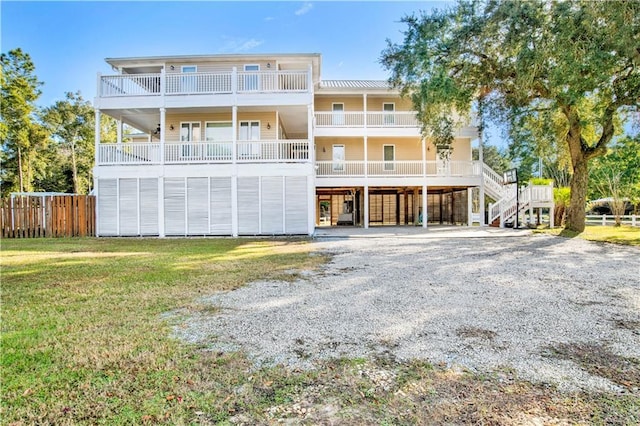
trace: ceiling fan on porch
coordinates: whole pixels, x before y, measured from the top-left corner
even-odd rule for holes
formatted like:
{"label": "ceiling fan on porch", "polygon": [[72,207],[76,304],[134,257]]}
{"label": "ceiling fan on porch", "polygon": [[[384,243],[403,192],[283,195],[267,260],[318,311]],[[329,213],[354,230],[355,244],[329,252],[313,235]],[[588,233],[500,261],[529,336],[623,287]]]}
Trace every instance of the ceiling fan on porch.
{"label": "ceiling fan on porch", "polygon": [[155,131],[154,130],[154,135],[156,135],[160,134],[161,130],[161,126],[159,122]]}

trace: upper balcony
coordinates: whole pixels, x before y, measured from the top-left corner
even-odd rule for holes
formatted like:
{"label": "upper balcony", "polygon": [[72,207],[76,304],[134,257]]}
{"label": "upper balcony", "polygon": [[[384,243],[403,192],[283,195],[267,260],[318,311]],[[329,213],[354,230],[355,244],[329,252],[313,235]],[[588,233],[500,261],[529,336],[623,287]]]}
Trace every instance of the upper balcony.
{"label": "upper balcony", "polygon": [[135,165],[206,164],[227,163],[307,163],[311,161],[309,157],[309,141],[305,139],[286,139],[278,140],[224,141],[169,141],[162,143],[143,142],[139,143],[101,143],[97,145],[96,160],[96,166]]}
{"label": "upper balcony", "polygon": [[163,71],[158,73],[107,75],[98,75],[98,84],[96,102],[96,108],[105,109],[177,107],[198,107],[244,105],[306,105],[312,101],[313,86],[311,70],[241,71],[234,68],[229,72],[167,73]]}
{"label": "upper balcony", "polygon": [[[421,136],[421,124],[418,119],[416,111],[347,111],[343,112],[327,111],[315,111],[315,136],[337,136],[347,137],[370,136]],[[456,134],[457,137],[477,137],[477,130],[475,116],[472,116],[467,126],[461,127]]]}

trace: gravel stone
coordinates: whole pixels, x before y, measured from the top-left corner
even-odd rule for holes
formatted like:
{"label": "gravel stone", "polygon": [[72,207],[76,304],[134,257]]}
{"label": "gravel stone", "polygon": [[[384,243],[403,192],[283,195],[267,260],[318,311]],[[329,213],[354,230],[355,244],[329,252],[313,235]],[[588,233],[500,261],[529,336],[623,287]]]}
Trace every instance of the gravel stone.
{"label": "gravel stone", "polygon": [[[539,235],[513,230],[488,230],[484,228],[463,228],[457,231],[395,228],[386,231],[352,230],[353,234],[327,233],[313,241],[315,250],[332,255],[332,260],[315,273],[305,273],[297,283],[258,281],[238,290],[213,295],[201,301],[222,308],[217,314],[182,317],[174,333],[186,341],[205,345],[216,351],[244,349],[258,366],[282,364],[291,368],[313,368],[315,361],[342,357],[355,358],[383,357],[394,360],[424,359],[436,364],[482,372],[505,368],[514,369],[521,378],[539,383],[553,383],[563,390],[590,390],[623,391],[620,387],[604,378],[591,375],[575,363],[552,356],[550,348],[559,343],[593,343],[603,345],[620,356],[640,358],[640,334],[634,325],[640,324],[640,252],[638,248]],[[384,388],[394,377],[379,378],[379,385]]]}

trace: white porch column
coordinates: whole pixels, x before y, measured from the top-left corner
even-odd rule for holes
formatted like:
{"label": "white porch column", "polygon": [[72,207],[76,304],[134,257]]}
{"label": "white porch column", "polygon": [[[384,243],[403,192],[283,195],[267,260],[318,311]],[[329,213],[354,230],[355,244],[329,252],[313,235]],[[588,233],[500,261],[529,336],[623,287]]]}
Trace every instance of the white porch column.
{"label": "white porch column", "polygon": [[100,109],[95,109],[95,133],[94,137],[95,149],[95,165],[98,165],[101,160],[99,151],[101,135],[101,113]]}
{"label": "white porch column", "polygon": [[364,150],[364,175],[365,179],[368,178],[368,136],[365,135],[364,138],[363,146]]}
{"label": "white porch column", "polygon": [[237,161],[237,137],[238,131],[237,116],[238,108],[235,104],[232,108],[232,163],[235,165]]}
{"label": "white porch column", "polygon": [[314,127],[314,115],[313,104],[307,104],[307,117],[308,123],[307,127],[309,148],[308,147],[309,156],[309,160],[315,167],[315,150],[314,131],[313,133]]}
{"label": "white porch column", "polygon": [[482,136],[482,125],[479,134],[479,153],[480,171],[481,175],[479,193],[479,202],[480,226],[485,226],[489,225],[485,222],[485,198],[484,179],[485,181],[484,172],[483,147]]}
{"label": "white porch column", "polygon": [[426,142],[424,138],[423,136],[421,139],[422,162],[423,176],[426,180],[427,169],[426,164]]}
{"label": "white porch column", "polygon": [[422,215],[423,219],[422,222],[422,226],[423,228],[427,228],[428,215],[427,206],[427,186],[425,183],[422,188]]}
{"label": "white porch column", "polygon": [[164,166],[165,158],[165,140],[166,112],[166,108],[160,108],[160,163]]}
{"label": "white porch column", "polygon": [[[367,105],[367,95],[365,92],[363,95],[363,125],[365,129],[368,127]],[[366,129],[365,131],[365,135],[367,135]]]}
{"label": "white porch column", "polygon": [[549,210],[549,216],[550,224],[550,228],[554,228],[555,225],[554,220],[555,220],[554,215],[554,206],[552,206]]}
{"label": "white porch column", "polygon": [[[308,235],[311,236],[315,233],[316,206],[316,178],[315,159],[316,155],[315,151],[314,122],[314,115],[313,104],[311,103],[307,105],[308,143],[308,157],[311,167],[310,173],[307,179],[307,187],[308,197],[307,201],[308,207]],[[309,73],[311,74],[311,69],[309,69]]]}
{"label": "white porch column", "polygon": [[[94,129],[95,135],[94,134],[95,154],[94,166],[93,181],[93,188],[96,195],[96,206],[95,210],[96,218],[96,236],[99,237],[100,236],[98,224],[99,224],[99,209],[98,176],[98,165],[101,161],[99,148],[100,144],[100,133],[101,128],[100,124],[101,118],[101,114],[100,109],[95,108],[95,125]],[[100,73],[98,76],[98,82],[100,82]]]}
{"label": "white porch column", "polygon": [[[232,163],[231,190],[231,200],[232,230],[232,236],[237,238],[239,229],[238,220],[238,205],[237,182],[237,177],[238,173],[237,166],[237,112],[238,108],[235,104],[232,108]],[[235,73],[235,66],[234,68],[234,75]],[[232,86],[234,80],[237,79],[232,80]]]}
{"label": "white porch column", "polygon": [[368,185],[365,185],[364,188],[364,228],[367,229],[369,228],[369,189]]}
{"label": "white porch column", "polygon": [[120,144],[122,143],[123,125],[123,123],[121,119],[117,119],[119,120],[116,120],[117,128],[117,143]]}
{"label": "white porch column", "polygon": [[473,199],[472,188],[467,188],[468,209],[468,226],[472,226],[473,224],[472,218],[473,206]]}

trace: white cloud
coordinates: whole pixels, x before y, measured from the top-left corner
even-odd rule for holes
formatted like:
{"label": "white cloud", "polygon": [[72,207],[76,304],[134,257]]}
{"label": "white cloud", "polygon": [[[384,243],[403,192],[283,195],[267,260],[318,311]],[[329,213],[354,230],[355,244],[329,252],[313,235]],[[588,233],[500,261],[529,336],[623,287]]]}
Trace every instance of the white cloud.
{"label": "white cloud", "polygon": [[268,16],[264,18],[264,21],[267,22],[274,20],[275,20],[275,18],[271,16]]}
{"label": "white cloud", "polygon": [[253,38],[249,39],[242,38],[228,37],[224,36],[223,39],[224,43],[222,45],[219,50],[222,52],[242,52],[250,50],[259,46],[263,44],[265,40],[258,40]]}
{"label": "white cloud", "polygon": [[250,50],[263,44],[265,42],[262,40],[250,39],[241,44],[241,45],[235,50],[239,52],[242,51]]}
{"label": "white cloud", "polygon": [[303,15],[307,13],[313,8],[313,5],[314,4],[306,2],[308,3],[304,3],[299,9],[294,12],[297,16]]}

